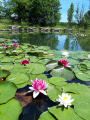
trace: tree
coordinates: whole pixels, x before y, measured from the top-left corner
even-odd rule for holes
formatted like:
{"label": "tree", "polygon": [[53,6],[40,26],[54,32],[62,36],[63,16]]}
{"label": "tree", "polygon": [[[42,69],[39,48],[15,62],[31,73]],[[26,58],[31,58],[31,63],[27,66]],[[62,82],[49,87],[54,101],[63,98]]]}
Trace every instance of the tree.
{"label": "tree", "polygon": [[0,20],[3,16],[4,18],[4,9],[3,4],[0,0]]}
{"label": "tree", "polygon": [[74,9],[74,4],[72,2],[69,9],[68,10],[68,14],[67,12],[68,15],[68,19],[67,17],[68,20],[68,24],[69,22],[70,26],[73,21],[73,17]]}
{"label": "tree", "polygon": [[29,21],[29,23],[41,25],[43,26],[48,25],[54,25],[58,23],[61,18],[61,15],[59,10],[61,9],[60,7],[61,5],[59,0],[8,0],[10,1],[9,5],[11,6],[11,14],[15,13],[16,14],[18,15],[18,19],[20,22],[24,20],[25,21]]}
{"label": "tree", "polygon": [[76,10],[75,11],[76,13],[75,18],[78,25],[79,23],[79,5],[78,3]]}
{"label": "tree", "polygon": [[84,15],[84,24],[85,28],[90,27],[90,7],[89,9]]}
{"label": "tree", "polygon": [[34,0],[33,1],[32,9],[30,11],[29,21],[31,21],[33,23],[45,26],[46,25],[54,25],[59,22],[59,21],[61,18],[60,14],[61,16],[59,9],[60,11],[60,1],[58,0],[36,0],[38,1]]}

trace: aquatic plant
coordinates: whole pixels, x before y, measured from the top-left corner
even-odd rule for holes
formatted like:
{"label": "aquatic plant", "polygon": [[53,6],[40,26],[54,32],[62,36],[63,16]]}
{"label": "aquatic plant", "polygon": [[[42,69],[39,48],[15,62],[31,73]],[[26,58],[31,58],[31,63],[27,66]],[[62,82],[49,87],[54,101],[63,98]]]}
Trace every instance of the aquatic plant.
{"label": "aquatic plant", "polygon": [[[74,51],[76,52],[71,51],[67,51],[69,54],[69,58],[64,56],[61,51],[50,50],[50,48],[46,46],[41,46],[31,45],[25,42],[22,46],[18,44],[19,47],[14,47],[12,46],[13,42],[10,40],[0,39],[0,118],[3,120],[17,120],[23,110],[23,106],[27,108],[29,103],[36,105],[37,110],[39,110],[41,115],[39,116],[38,114],[38,120],[49,120],[47,119],[56,120],[54,119],[62,120],[66,120],[68,117],[68,120],[80,120],[89,120],[90,108],[90,94],[89,96],[90,90],[90,60],[88,56],[90,52],[82,51]],[[6,45],[11,47],[5,50]],[[1,45],[5,43],[5,47]],[[47,107],[45,109],[45,113],[43,107]],[[50,106],[52,101],[53,102],[52,106]],[[68,67],[68,66],[70,62],[70,67]],[[22,92],[18,92],[19,89]],[[48,106],[48,100],[50,104]],[[29,114],[32,114],[31,110]],[[26,60],[26,62],[22,61]],[[60,60],[59,62],[58,64],[58,60]],[[24,66],[21,64],[25,64]],[[36,117],[36,113],[35,116],[33,117]],[[64,62],[61,61],[64,60]]]}
{"label": "aquatic plant", "polygon": [[33,93],[33,98],[36,98],[39,94],[40,93],[44,93],[42,94],[46,95],[48,94],[44,91],[48,86],[45,81],[41,79],[39,81],[36,77],[35,81],[32,81],[31,79],[32,87],[29,87],[30,90],[32,90],[27,92],[35,91]]}
{"label": "aquatic plant", "polygon": [[28,60],[23,60],[23,62],[22,60],[20,64],[24,64],[25,65],[30,63],[30,61]]}
{"label": "aquatic plant", "polygon": [[60,102],[59,106],[65,105],[64,106],[66,107],[71,105],[71,104],[74,100],[75,99],[71,99],[71,95],[68,95],[68,93],[62,93],[62,95],[58,95],[59,99],[56,99],[56,101]]}
{"label": "aquatic plant", "polygon": [[66,61],[68,60],[58,60],[58,64],[60,62],[63,66],[67,67],[69,64],[70,63]]}

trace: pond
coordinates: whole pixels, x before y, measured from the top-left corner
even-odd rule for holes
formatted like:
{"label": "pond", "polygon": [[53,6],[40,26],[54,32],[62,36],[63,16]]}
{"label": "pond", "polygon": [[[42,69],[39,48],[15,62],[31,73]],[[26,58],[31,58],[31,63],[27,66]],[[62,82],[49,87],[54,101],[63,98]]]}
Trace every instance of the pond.
{"label": "pond", "polygon": [[26,33],[22,32],[22,33],[13,34],[7,33],[2,33],[1,32],[0,37],[9,38],[10,38],[15,42],[19,42],[20,44],[23,43],[30,43],[31,45],[44,46],[49,46],[51,49],[59,51],[60,50],[78,51],[90,51],[90,44],[89,40],[90,36],[88,35],[84,37],[78,36],[77,38],[75,35],[69,34],[61,34],[63,35],[52,33]]}
{"label": "pond", "polygon": [[68,34],[68,35],[51,34],[41,33],[43,34],[33,33],[24,33],[10,34],[4,33],[0,35],[0,118],[3,120],[68,120],[73,120],[86,120],[90,120],[89,116],[90,114],[90,58],[90,47],[89,36],[82,37]]}

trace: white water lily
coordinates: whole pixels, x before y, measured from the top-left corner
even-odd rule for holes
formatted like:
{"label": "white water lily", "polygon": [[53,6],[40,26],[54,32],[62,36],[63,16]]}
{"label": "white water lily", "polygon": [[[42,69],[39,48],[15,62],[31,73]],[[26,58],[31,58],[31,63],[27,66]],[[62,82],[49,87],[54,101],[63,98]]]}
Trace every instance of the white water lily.
{"label": "white water lily", "polygon": [[58,95],[59,97],[59,99],[55,100],[61,103],[58,105],[60,106],[64,105],[66,107],[71,105],[71,104],[74,100],[75,99],[71,99],[71,95],[68,95],[68,93],[62,93],[62,96]]}
{"label": "white water lily", "polygon": [[14,52],[18,52],[15,50],[11,51]]}
{"label": "white water lily", "polygon": [[65,51],[62,51],[62,55],[66,57],[69,57],[69,52]]}
{"label": "white water lily", "polygon": [[88,56],[88,59],[90,59],[90,53]]}

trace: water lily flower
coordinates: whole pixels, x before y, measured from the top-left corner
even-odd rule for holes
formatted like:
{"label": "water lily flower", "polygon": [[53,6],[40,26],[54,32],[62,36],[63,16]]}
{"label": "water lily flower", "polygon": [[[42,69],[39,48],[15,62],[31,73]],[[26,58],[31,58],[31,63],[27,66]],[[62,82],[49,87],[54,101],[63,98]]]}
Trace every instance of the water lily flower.
{"label": "water lily flower", "polygon": [[65,51],[62,51],[62,55],[66,57],[69,57],[69,52]]}
{"label": "water lily flower", "polygon": [[12,51],[13,53],[18,51],[15,50]]}
{"label": "water lily flower", "polygon": [[34,91],[33,94],[33,98],[36,98],[39,94],[40,93],[44,93],[42,94],[47,95],[47,93],[43,90],[46,89],[48,86],[45,81],[41,79],[39,81],[36,77],[35,81],[32,81],[31,79],[32,85],[33,86],[28,88],[31,90],[27,92],[31,92]]}
{"label": "water lily flower", "polygon": [[25,65],[30,63],[30,61],[28,60],[27,60],[20,61],[22,62],[20,63]]}
{"label": "water lily flower", "polygon": [[67,67],[69,64],[70,63],[66,61],[68,60],[58,60],[58,62],[61,62],[63,66]]}
{"label": "water lily flower", "polygon": [[60,106],[64,105],[66,107],[71,105],[71,104],[74,100],[75,99],[71,99],[71,95],[68,95],[68,93],[62,93],[62,95],[58,95],[59,97],[59,99],[55,100],[61,103],[58,105]]}
{"label": "water lily flower", "polygon": [[7,47],[4,48],[6,49],[11,48],[7,46]]}
{"label": "water lily flower", "polygon": [[90,53],[88,56],[88,59],[90,59]]}
{"label": "water lily flower", "polygon": [[2,44],[2,46],[5,46],[5,44]]}
{"label": "water lily flower", "polygon": [[15,43],[11,46],[15,46],[18,47],[20,46],[16,43]]}

